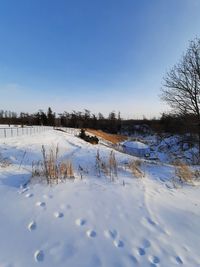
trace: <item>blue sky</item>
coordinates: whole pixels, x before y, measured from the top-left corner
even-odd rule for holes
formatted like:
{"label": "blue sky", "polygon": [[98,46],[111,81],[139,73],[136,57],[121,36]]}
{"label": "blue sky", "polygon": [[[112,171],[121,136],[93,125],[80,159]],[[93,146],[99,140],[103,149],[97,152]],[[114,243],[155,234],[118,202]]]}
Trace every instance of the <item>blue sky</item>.
{"label": "blue sky", "polygon": [[0,0],[0,109],[33,112],[51,106],[56,112],[88,109],[95,113],[99,111],[106,115],[111,110],[120,111],[124,118],[134,118],[158,116],[168,108],[160,102],[159,96],[162,79],[167,70],[177,62],[188,45],[188,41],[196,37],[200,37],[200,0],[70,0]]}

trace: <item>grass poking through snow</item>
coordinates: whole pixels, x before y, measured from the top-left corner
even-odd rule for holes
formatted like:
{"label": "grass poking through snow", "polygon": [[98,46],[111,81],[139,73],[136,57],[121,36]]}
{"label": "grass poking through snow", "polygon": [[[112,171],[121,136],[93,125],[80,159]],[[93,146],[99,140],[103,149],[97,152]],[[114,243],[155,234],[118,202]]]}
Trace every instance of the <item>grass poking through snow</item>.
{"label": "grass poking through snow", "polygon": [[75,179],[73,165],[71,161],[69,160],[66,162],[59,162],[58,157],[59,159],[59,151],[58,144],[54,150],[54,148],[50,148],[48,152],[44,146],[42,146],[42,160],[37,162],[33,162],[32,165],[32,177],[45,177],[46,179],[47,184],[54,184],[67,179]]}

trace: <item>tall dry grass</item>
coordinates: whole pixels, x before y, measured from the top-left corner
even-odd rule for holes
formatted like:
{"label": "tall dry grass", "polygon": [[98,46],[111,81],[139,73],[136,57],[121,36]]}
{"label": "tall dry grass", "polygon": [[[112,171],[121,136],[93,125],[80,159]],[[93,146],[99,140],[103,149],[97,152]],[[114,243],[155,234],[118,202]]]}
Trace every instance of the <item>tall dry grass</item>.
{"label": "tall dry grass", "polygon": [[194,172],[193,172],[189,166],[183,163],[179,162],[177,166],[176,164],[175,171],[176,176],[179,180],[179,181],[183,182],[187,182],[191,183],[195,176]]}
{"label": "tall dry grass", "polygon": [[51,147],[47,152],[47,150],[43,145],[41,150],[42,154],[42,159],[41,161],[33,162],[32,165],[32,177],[45,177],[46,179],[47,184],[54,184],[67,179],[74,179],[74,172],[72,162],[69,160],[65,162],[59,162],[58,157],[59,159],[59,149],[57,144],[56,148]]}
{"label": "tall dry grass", "polygon": [[115,153],[112,151],[111,151],[107,160],[104,160],[101,158],[99,150],[97,150],[96,157],[96,168],[97,176],[100,177],[103,173],[105,176],[109,176],[111,181],[115,181],[116,177],[117,179],[118,171],[118,165],[115,157]]}
{"label": "tall dry grass", "polygon": [[129,162],[128,166],[130,170],[134,177],[141,178],[145,177],[144,176],[144,173],[141,169],[142,162],[140,161],[142,160],[133,160]]}
{"label": "tall dry grass", "polygon": [[117,176],[118,172],[117,174],[117,163],[114,151],[111,151],[109,157],[109,162],[108,160],[109,166],[108,164],[109,170],[109,172],[111,181],[114,181]]}

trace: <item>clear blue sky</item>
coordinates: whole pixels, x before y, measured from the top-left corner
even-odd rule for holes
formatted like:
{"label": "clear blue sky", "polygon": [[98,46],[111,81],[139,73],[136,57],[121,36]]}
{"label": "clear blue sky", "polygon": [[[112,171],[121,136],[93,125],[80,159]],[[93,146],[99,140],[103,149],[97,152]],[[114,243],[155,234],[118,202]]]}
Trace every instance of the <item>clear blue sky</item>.
{"label": "clear blue sky", "polygon": [[188,45],[188,41],[196,37],[200,37],[200,0],[194,0],[61,0],[0,0],[0,109],[4,109],[31,112],[51,106],[56,112],[88,109],[94,112],[101,111],[104,115],[113,110],[120,111],[123,117],[157,116],[166,109],[160,101],[159,94],[163,76],[170,67],[177,62]]}

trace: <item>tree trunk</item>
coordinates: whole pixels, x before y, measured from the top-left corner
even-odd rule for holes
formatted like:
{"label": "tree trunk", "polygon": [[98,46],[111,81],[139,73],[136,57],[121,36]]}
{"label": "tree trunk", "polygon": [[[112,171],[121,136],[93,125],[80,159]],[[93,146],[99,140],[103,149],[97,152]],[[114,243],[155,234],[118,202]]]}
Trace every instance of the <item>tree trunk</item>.
{"label": "tree trunk", "polygon": [[198,140],[199,152],[199,156],[198,161],[200,164],[200,122],[198,125]]}

